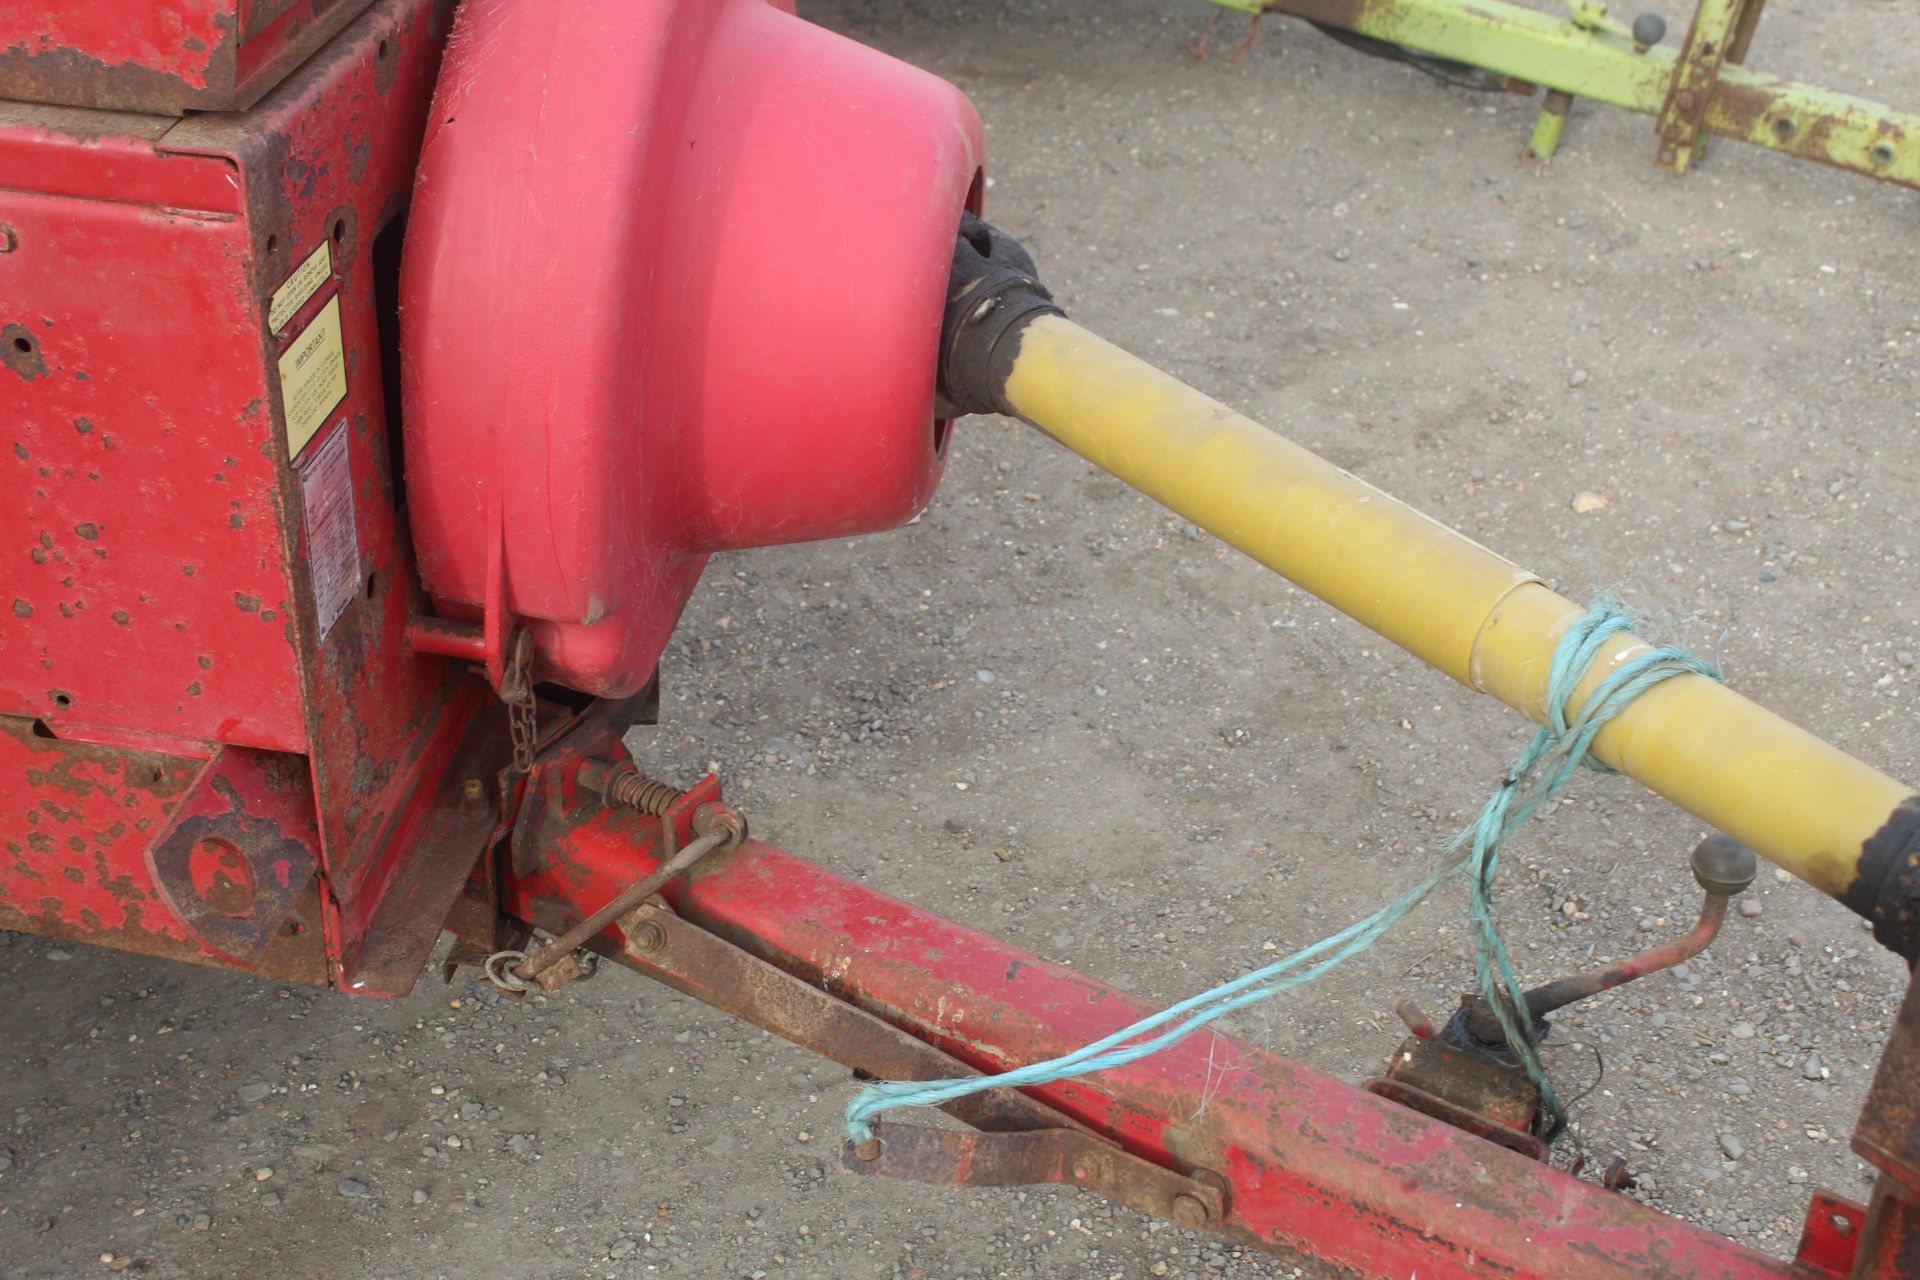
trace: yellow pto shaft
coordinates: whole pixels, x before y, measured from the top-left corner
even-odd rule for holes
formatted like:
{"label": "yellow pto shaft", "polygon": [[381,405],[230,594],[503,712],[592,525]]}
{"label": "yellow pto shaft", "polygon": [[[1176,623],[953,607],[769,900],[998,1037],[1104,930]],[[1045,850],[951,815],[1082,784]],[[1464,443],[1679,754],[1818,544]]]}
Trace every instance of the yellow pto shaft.
{"label": "yellow pto shaft", "polygon": [[[1542,722],[1549,665],[1560,637],[1585,611],[1518,566],[1052,312],[1024,318],[995,354],[992,382],[998,407],[1029,422],[1082,456],[1454,678]],[[1920,798],[1903,785],[1706,677],[1685,675],[1662,682],[1634,701],[1601,731],[1592,748],[1597,757],[1873,920],[1881,940],[1913,960],[1916,942],[1914,887],[1920,872]],[[1648,646],[1626,635],[1583,676],[1577,696],[1584,698],[1618,665]]]}

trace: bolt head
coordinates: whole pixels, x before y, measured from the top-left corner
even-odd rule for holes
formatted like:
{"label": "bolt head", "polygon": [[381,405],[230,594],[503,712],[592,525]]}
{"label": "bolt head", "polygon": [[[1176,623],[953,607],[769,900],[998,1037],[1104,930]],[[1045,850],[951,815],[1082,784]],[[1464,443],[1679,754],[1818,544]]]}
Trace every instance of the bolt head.
{"label": "bolt head", "polygon": [[696,835],[703,836],[723,831],[727,839],[720,845],[721,851],[732,851],[740,846],[749,834],[746,818],[727,804],[710,802],[699,806],[694,815],[692,826]]}
{"label": "bolt head", "polygon": [[1633,38],[1638,45],[1649,47],[1660,43],[1666,35],[1667,25],[1663,16],[1650,12],[1638,15],[1632,23],[1631,31]]}
{"label": "bolt head", "polygon": [[1198,1229],[1206,1226],[1211,1216],[1205,1203],[1195,1196],[1183,1193],[1175,1197],[1172,1209],[1172,1216],[1177,1225],[1190,1229]]}

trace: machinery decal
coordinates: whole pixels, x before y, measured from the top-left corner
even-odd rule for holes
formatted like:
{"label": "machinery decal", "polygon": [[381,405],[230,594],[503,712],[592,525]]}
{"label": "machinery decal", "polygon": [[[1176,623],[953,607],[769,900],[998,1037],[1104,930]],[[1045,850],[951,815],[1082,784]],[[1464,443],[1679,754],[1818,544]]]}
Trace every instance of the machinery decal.
{"label": "machinery decal", "polygon": [[360,580],[360,553],[352,489],[350,459],[350,432],[344,419],[333,428],[303,468],[301,480],[308,563],[315,614],[317,643],[324,644],[329,632],[358,592]]}
{"label": "machinery decal", "polygon": [[347,388],[339,299],[337,295],[327,303],[280,357],[278,365],[290,458],[299,456],[330,414],[346,396]]}
{"label": "machinery decal", "polygon": [[284,330],[301,309],[332,278],[333,266],[330,241],[323,238],[315,249],[273,293],[270,300],[268,317],[269,327],[276,334]]}

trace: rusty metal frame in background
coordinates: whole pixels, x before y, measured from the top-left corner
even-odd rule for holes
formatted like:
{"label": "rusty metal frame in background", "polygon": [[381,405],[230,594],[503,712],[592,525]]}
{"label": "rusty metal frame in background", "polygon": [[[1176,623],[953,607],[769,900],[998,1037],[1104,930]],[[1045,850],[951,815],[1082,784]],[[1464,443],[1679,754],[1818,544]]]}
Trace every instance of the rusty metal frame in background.
{"label": "rusty metal frame in background", "polygon": [[1719,135],[1901,185],[1920,189],[1920,115],[1810,84],[1754,71],[1744,65],[1765,0],[1700,0],[1678,49],[1663,42],[1667,24],[1649,13],[1628,26],[1608,16],[1605,0],[1568,0],[1564,18],[1498,0],[1212,0],[1217,4],[1257,16],[1278,12],[1429,69],[1492,73],[1481,83],[1522,92],[1547,91],[1528,150],[1542,161],[1555,154],[1574,98],[1586,98],[1656,117],[1659,163],[1680,173],[1704,156],[1708,137]]}

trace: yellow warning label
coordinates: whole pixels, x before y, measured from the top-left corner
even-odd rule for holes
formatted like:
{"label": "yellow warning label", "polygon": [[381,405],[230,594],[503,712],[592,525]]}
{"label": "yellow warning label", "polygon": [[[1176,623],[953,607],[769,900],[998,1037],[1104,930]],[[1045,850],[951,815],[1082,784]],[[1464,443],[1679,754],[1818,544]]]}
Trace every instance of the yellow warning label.
{"label": "yellow warning label", "polygon": [[339,298],[335,295],[296,337],[291,345],[279,358],[278,364],[290,457],[297,457],[347,393]]}
{"label": "yellow warning label", "polygon": [[332,267],[329,241],[323,238],[319,245],[271,296],[269,308],[269,328],[276,332],[282,330],[298,311],[332,276]]}

